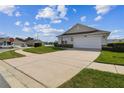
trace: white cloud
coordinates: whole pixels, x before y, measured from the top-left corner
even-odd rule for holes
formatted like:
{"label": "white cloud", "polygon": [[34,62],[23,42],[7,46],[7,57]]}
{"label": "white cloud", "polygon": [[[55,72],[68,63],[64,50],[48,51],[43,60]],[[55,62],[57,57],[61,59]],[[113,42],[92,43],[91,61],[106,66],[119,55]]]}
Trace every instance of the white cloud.
{"label": "white cloud", "polygon": [[31,24],[27,21],[23,23],[20,21],[16,21],[15,24],[16,26],[25,27],[29,27],[30,25]]}
{"label": "white cloud", "polygon": [[113,7],[114,6],[108,5],[96,5],[95,7],[97,14],[99,14],[103,15],[109,12]]}
{"label": "white cloud", "polygon": [[30,23],[27,21],[24,23],[20,22],[22,21],[17,21],[16,20],[15,25],[21,27],[22,29],[22,31],[27,32],[28,32],[32,31],[32,27],[30,27]]}
{"label": "white cloud", "polygon": [[17,26],[21,26],[21,21],[16,21],[15,24]]}
{"label": "white cloud", "polygon": [[15,15],[17,17],[21,16],[21,13],[20,12],[16,12]]}
{"label": "white cloud", "polygon": [[7,6],[0,6],[0,12],[8,15],[9,16],[13,16],[14,11],[15,13],[16,7],[13,5],[7,5],[9,6],[5,5]]}
{"label": "white cloud", "polygon": [[108,37],[110,38],[108,39],[119,39],[120,35],[112,35]]}
{"label": "white cloud", "polygon": [[59,20],[52,20],[51,23],[58,24],[56,23],[61,23],[63,21]]}
{"label": "white cloud", "polygon": [[81,16],[80,20],[83,22],[86,21],[86,16]]}
{"label": "white cloud", "polygon": [[124,35],[112,34],[114,35],[110,35],[109,38],[110,39],[124,39]]}
{"label": "white cloud", "polygon": [[47,33],[43,33],[45,34],[42,36],[46,36],[46,37],[51,35]]}
{"label": "white cloud", "polygon": [[96,24],[92,24],[88,26],[92,27],[98,27],[100,25]]}
{"label": "white cloud", "polygon": [[110,34],[109,39],[119,39],[124,38],[123,30],[117,29],[113,30],[112,31]]}
{"label": "white cloud", "polygon": [[29,26],[30,24],[27,20],[24,24],[24,26]]}
{"label": "white cloud", "polygon": [[93,20],[98,21],[100,20],[104,17],[102,16],[110,12],[113,8],[114,7],[116,6],[108,5],[97,5],[93,8],[95,8],[97,15],[97,17]]}
{"label": "white cloud", "polygon": [[121,30],[116,30],[118,29],[114,30],[111,32],[113,34],[121,32]]}
{"label": "white cloud", "polygon": [[31,27],[23,27],[22,31],[26,32],[30,32],[32,30]]}
{"label": "white cloud", "polygon": [[43,33],[44,36],[55,36],[63,32],[63,29],[59,29],[53,28],[48,24],[43,24],[45,25],[39,24],[37,25],[35,25],[34,28],[35,31]]}
{"label": "white cloud", "polygon": [[76,14],[77,10],[73,8],[74,14],[75,12]]}
{"label": "white cloud", "polygon": [[[67,12],[67,8],[63,5],[54,6],[56,5],[52,6],[48,6],[44,8],[39,10],[37,15],[35,17],[37,20],[42,18],[45,19],[50,19],[52,21],[59,20],[58,22],[60,23],[60,20],[65,19],[66,20],[67,20],[67,16],[66,18]],[[51,23],[52,23],[53,22],[51,22]]]}
{"label": "white cloud", "polygon": [[59,15],[60,18],[65,18],[65,17],[67,13],[67,8],[63,5],[58,5],[57,10],[60,14]]}
{"label": "white cloud", "polygon": [[5,35],[5,33],[1,32],[0,31],[0,36]]}
{"label": "white cloud", "polygon": [[54,18],[56,14],[55,14],[54,10],[50,7],[47,7],[43,9],[40,9],[38,13],[35,18],[37,19],[42,18],[48,18],[53,19],[53,16]]}
{"label": "white cloud", "polygon": [[93,20],[98,21],[102,19],[102,16],[98,15],[100,16],[98,16]]}

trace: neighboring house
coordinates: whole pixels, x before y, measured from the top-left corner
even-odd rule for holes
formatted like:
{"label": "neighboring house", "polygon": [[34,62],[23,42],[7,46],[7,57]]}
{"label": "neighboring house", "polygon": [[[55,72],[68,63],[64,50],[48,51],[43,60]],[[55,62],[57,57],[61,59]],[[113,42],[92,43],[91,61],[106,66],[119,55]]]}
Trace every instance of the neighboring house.
{"label": "neighboring house", "polygon": [[36,43],[42,43],[42,41],[40,40],[27,40],[25,41],[27,46],[35,46]]}
{"label": "neighboring house", "polygon": [[24,39],[26,40],[19,38],[11,38],[5,37],[7,38],[0,38],[0,47],[4,48],[5,47],[24,47],[31,46],[35,46],[36,43],[40,43],[41,45],[42,41],[40,40],[36,40],[32,38]]}
{"label": "neighboring house", "polygon": [[32,38],[28,37],[27,39],[15,38],[11,38],[7,37],[5,38],[0,38],[0,47],[22,47],[33,46],[37,43],[42,43],[42,41],[40,40],[36,40]]}
{"label": "neighboring house", "polygon": [[27,47],[26,41],[25,43],[24,41],[17,38],[16,37],[13,43],[14,46],[17,47]]}
{"label": "neighboring house", "polygon": [[113,43],[120,42],[124,42],[124,39],[109,39],[108,38],[107,43]]}
{"label": "neighboring house", "polygon": [[4,48],[7,47],[23,47],[27,46],[25,42],[17,39],[18,38],[13,39],[15,38],[10,38],[6,37],[8,38],[0,38],[0,47]]}
{"label": "neighboring house", "polygon": [[11,43],[10,38],[0,38],[0,47],[12,47],[12,41]]}
{"label": "neighboring house", "polygon": [[79,48],[90,49],[94,49],[99,50],[103,47],[101,46],[104,45],[108,42],[106,41],[108,36],[109,36],[110,32],[105,31],[90,27],[80,24],[77,24],[75,25],[67,31],[61,35],[58,36],[58,43],[61,44],[72,44],[74,48]]}

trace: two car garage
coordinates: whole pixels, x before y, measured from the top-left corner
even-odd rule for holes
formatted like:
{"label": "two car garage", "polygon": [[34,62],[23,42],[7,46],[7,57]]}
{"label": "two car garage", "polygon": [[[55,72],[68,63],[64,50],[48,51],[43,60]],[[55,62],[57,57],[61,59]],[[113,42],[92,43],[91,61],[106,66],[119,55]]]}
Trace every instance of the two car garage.
{"label": "two car garage", "polygon": [[99,49],[97,50],[101,49],[102,42],[101,41],[101,37],[99,37],[95,36],[97,37],[91,36],[84,37],[82,36],[83,37],[79,36],[81,37],[75,36],[73,42],[73,46],[74,48],[78,48],[91,49]]}

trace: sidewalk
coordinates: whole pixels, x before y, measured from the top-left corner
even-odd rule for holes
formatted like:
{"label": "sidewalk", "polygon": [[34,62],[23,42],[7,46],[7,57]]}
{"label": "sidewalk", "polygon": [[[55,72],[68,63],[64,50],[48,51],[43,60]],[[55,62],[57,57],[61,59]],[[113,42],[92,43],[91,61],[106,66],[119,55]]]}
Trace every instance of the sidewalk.
{"label": "sidewalk", "polygon": [[16,52],[23,55],[28,56],[33,56],[36,55],[34,56],[38,55],[40,54],[38,54],[26,52],[21,49],[17,49],[17,50],[14,51]]}
{"label": "sidewalk", "polygon": [[111,64],[107,64],[101,63],[93,62],[86,68],[89,68],[103,71],[112,72],[113,73],[124,74],[124,66],[117,65]]}

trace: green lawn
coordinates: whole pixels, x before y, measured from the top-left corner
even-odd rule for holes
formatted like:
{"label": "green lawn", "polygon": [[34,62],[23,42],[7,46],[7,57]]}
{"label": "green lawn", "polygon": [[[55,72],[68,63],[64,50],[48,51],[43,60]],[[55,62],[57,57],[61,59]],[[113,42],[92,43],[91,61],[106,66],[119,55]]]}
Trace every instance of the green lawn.
{"label": "green lawn", "polygon": [[117,74],[106,72],[96,70],[90,69],[85,69],[80,72],[70,80],[66,82],[59,87],[63,88],[124,88],[124,75]]}
{"label": "green lawn", "polygon": [[50,47],[40,46],[42,47],[38,47],[34,48],[36,47],[24,49],[24,51],[38,54],[46,53],[53,52],[61,50],[64,50],[61,48],[54,47]]}
{"label": "green lawn", "polygon": [[99,62],[111,64],[124,65],[124,52],[118,52],[106,51],[102,51],[100,55],[95,61],[95,62]]}
{"label": "green lawn", "polygon": [[0,53],[0,60],[8,59],[20,57],[24,57],[24,55],[17,53],[13,50],[9,51],[8,51]]}

